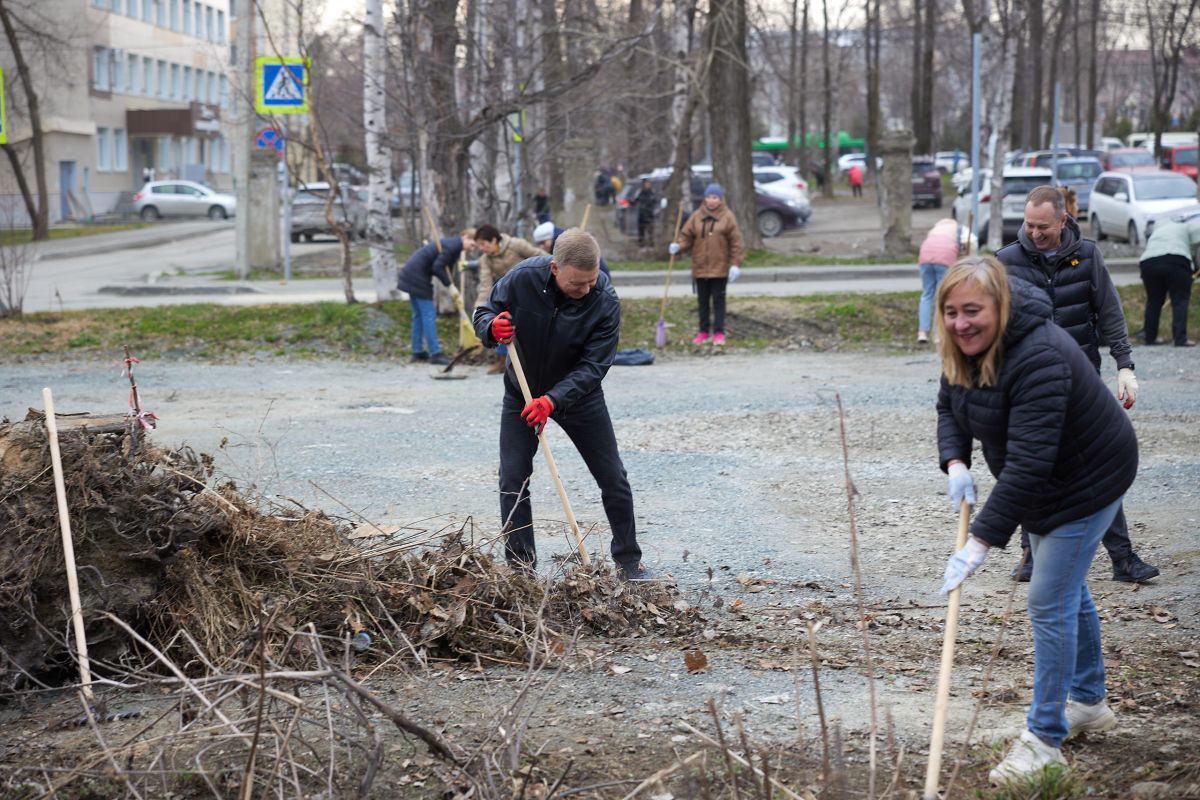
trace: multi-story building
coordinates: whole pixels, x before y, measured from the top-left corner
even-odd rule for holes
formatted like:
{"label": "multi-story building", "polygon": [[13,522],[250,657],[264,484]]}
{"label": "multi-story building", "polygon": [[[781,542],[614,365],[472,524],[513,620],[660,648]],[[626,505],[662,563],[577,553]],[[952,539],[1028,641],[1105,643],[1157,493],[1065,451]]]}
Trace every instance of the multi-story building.
{"label": "multi-story building", "polygon": [[[230,105],[228,0],[43,0],[36,4],[38,25],[54,25],[56,38],[64,43],[48,59],[45,43],[32,43],[26,60],[52,64],[43,71],[32,70],[41,111],[51,222],[112,212],[124,192],[136,191],[148,177],[192,179],[225,191],[232,187],[230,134],[224,118]],[[9,95],[9,140],[29,159],[30,126],[20,98],[12,56],[5,47],[0,53]],[[0,172],[0,203],[19,217],[25,214],[8,164]],[[32,164],[26,169],[32,184]]]}

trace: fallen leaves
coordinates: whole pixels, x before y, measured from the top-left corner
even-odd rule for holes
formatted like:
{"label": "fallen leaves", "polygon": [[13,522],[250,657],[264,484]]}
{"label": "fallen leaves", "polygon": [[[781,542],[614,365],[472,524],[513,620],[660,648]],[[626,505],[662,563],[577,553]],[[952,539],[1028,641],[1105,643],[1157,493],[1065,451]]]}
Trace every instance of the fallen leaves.
{"label": "fallen leaves", "polygon": [[698,649],[691,649],[684,652],[684,662],[688,672],[693,674],[707,671],[709,664],[708,658],[704,652]]}

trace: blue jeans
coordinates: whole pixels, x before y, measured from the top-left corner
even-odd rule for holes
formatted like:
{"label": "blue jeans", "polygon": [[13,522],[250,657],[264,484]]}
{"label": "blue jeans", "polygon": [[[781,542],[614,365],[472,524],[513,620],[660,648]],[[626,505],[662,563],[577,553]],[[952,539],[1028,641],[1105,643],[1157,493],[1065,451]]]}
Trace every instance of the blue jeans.
{"label": "blue jeans", "polygon": [[1105,696],[1105,672],[1101,646],[1099,618],[1087,585],[1087,573],[1099,543],[1122,503],[1119,499],[1105,508],[1079,520],[1062,525],[1047,535],[1030,534],[1034,563],[1028,598],[1028,609],[1033,631],[1035,654],[1033,700],[1027,718],[1027,728],[1049,745],[1060,747],[1068,732],[1065,711],[1067,698],[1087,704],[1099,703]]}
{"label": "blue jeans", "polygon": [[[641,551],[637,541],[632,492],[618,449],[614,431],[602,390],[597,388],[564,411],[556,411],[551,415],[572,441],[600,489],[602,504],[612,532],[611,553],[616,565],[630,569],[636,568],[641,559]],[[507,389],[502,404],[500,427],[500,459],[499,478],[501,522],[506,522],[506,558],[509,562],[535,565],[537,560],[528,482],[533,470],[533,458],[539,446],[538,437],[520,416],[525,401]]]}
{"label": "blue jeans", "polygon": [[428,352],[431,356],[440,353],[440,345],[436,328],[437,314],[434,300],[421,298],[410,297],[410,303],[412,307],[412,335],[411,346],[413,354]]}
{"label": "blue jeans", "polygon": [[930,332],[932,323],[933,308],[937,289],[948,270],[946,265],[930,263],[922,263],[919,268],[922,285],[922,293],[919,306],[919,331]]}

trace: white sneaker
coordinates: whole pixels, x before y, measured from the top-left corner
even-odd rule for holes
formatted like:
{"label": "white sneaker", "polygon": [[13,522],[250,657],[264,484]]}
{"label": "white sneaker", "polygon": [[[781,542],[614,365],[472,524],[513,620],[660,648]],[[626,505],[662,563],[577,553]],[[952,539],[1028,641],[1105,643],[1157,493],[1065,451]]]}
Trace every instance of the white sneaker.
{"label": "white sneaker", "polygon": [[1104,700],[1091,706],[1080,702],[1068,700],[1065,711],[1068,727],[1067,740],[1083,733],[1100,733],[1113,729],[1117,723],[1115,714]]}
{"label": "white sneaker", "polygon": [[1060,749],[1051,747],[1043,743],[1035,734],[1026,729],[1012,745],[1004,760],[988,774],[992,784],[1001,784],[1038,773],[1045,767],[1054,764],[1067,765]]}

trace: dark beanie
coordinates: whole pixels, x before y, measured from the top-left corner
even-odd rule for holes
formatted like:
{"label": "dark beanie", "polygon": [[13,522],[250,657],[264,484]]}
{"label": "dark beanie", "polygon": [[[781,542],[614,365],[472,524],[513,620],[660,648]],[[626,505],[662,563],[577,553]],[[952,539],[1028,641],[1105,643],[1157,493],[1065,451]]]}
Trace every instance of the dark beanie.
{"label": "dark beanie", "polygon": [[720,184],[714,182],[707,185],[704,191],[705,196],[714,195],[724,199],[725,193]]}

